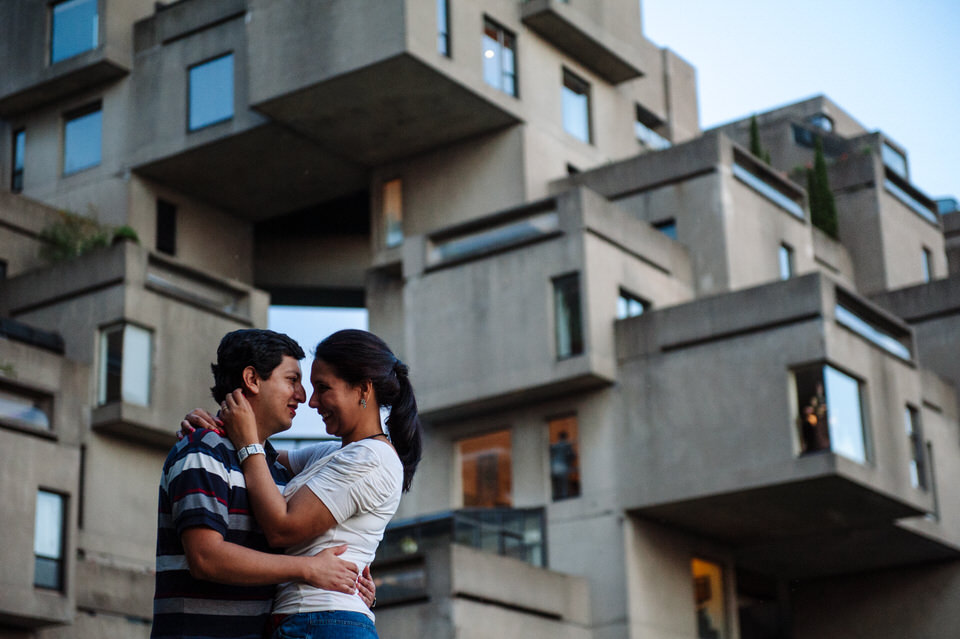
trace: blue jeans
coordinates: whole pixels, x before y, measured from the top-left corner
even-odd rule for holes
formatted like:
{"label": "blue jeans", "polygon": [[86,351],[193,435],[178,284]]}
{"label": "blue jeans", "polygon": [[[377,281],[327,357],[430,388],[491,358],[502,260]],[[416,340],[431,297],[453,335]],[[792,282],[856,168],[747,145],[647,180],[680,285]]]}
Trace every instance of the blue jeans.
{"label": "blue jeans", "polygon": [[274,632],[271,639],[379,639],[373,622],[365,614],[349,611],[323,611],[293,614],[286,618]]}

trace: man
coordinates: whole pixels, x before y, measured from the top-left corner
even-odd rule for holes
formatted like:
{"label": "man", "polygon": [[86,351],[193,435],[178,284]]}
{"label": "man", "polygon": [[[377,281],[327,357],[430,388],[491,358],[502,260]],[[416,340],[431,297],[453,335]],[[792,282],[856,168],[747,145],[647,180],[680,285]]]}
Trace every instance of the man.
{"label": "man", "polygon": [[[328,550],[314,557],[295,557],[272,553],[250,509],[238,453],[227,438],[203,428],[188,435],[173,448],[165,462],[160,485],[153,638],[192,637],[259,639],[269,618],[275,584],[290,581],[303,581],[322,588],[350,593],[357,592],[357,567],[336,557],[346,547]],[[221,341],[213,371],[216,384],[210,389],[219,404],[231,390],[242,388],[256,415],[261,443],[280,490],[289,477],[266,438],[289,428],[299,405],[306,400],[299,364],[305,353],[290,337],[269,330],[247,329],[228,333]],[[368,583],[361,583],[361,593],[368,602],[374,599]]]}

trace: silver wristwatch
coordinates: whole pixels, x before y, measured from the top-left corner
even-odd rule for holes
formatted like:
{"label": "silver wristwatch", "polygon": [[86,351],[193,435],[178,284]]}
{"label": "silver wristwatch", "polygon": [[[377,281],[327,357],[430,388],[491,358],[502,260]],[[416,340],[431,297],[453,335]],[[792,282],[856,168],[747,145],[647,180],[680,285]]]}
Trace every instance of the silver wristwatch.
{"label": "silver wristwatch", "polygon": [[239,449],[237,452],[240,465],[244,462],[248,456],[256,454],[265,454],[264,448],[260,443],[255,443]]}

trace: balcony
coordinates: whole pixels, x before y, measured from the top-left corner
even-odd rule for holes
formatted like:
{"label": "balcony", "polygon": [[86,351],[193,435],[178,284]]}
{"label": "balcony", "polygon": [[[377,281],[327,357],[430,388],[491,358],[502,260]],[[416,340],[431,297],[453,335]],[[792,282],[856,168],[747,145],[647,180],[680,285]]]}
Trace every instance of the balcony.
{"label": "balcony", "polygon": [[[202,405],[208,401],[209,363],[214,360],[219,339],[230,330],[266,323],[267,294],[240,283],[211,276],[172,259],[157,255],[132,242],[122,242],[75,259],[9,279],[4,286],[5,310],[15,319],[64,336],[66,357],[92,367],[91,394],[97,400],[91,416],[94,430],[165,449],[175,441],[170,425],[179,423],[184,407]],[[175,370],[178,380],[169,381]]]}
{"label": "balcony", "polygon": [[[440,634],[450,637],[476,633],[477,628],[484,628],[483,635],[509,634],[521,627],[528,636],[559,636],[583,639],[589,636],[590,608],[587,579],[558,573],[515,559],[456,543],[454,531],[469,518],[471,529],[476,522],[475,515],[457,511],[423,519],[420,524],[401,524],[390,529],[412,534],[417,526],[426,533],[418,537],[423,543],[410,553],[392,558],[378,557],[372,568],[377,585],[378,603],[377,612],[378,622],[392,628],[402,628],[405,636],[438,635],[437,624],[450,624]],[[530,511],[534,521],[542,521],[542,511]],[[435,535],[428,531],[445,526],[447,533]],[[389,542],[386,536],[380,553]],[[408,540],[408,550],[414,547]]]}
{"label": "balcony", "polygon": [[[129,51],[123,51],[124,38],[111,11],[116,0],[99,2],[104,15],[98,14],[96,2],[62,16],[48,3],[21,3],[9,2],[0,4],[0,57],[4,61],[4,72],[0,77],[0,117],[7,118],[33,110],[76,93],[109,83],[129,74]],[[68,22],[80,20],[89,23],[91,18],[83,13],[93,13],[92,19],[98,26],[81,32],[66,23],[57,33],[67,32],[71,37],[62,44],[59,38],[49,35],[51,28],[62,19]]]}
{"label": "balcony", "polygon": [[525,0],[522,5],[522,19],[525,25],[558,48],[598,74],[613,85],[645,75],[637,65],[639,54],[630,44],[621,41],[611,34],[605,32],[587,16],[565,2],[554,0]]}
{"label": "balcony", "polygon": [[[408,328],[406,352],[415,353],[420,413],[437,422],[614,383],[616,367],[611,328],[617,310],[618,288],[609,284],[608,268],[616,268],[626,279],[635,292],[660,304],[664,299],[688,299],[691,293],[689,256],[684,248],[649,225],[639,221],[588,189],[577,188],[552,198],[405,240],[403,265],[405,314]],[[536,339],[519,327],[543,326]]]}
{"label": "balcony", "polygon": [[[630,511],[733,545],[745,566],[799,576],[870,569],[899,562],[908,557],[932,559],[956,554],[958,549],[900,524],[903,520],[934,511],[935,497],[911,484],[911,444],[904,432],[904,407],[923,405],[921,377],[915,363],[912,331],[898,319],[839,287],[824,274],[811,275],[694,302],[619,322],[617,332],[622,391],[634,421],[621,445],[625,472],[632,473],[624,497]],[[816,555],[817,540],[827,537],[839,544]],[[849,555],[834,554],[835,546],[851,549]],[[859,539],[872,552],[855,551]]]}
{"label": "balcony", "polygon": [[[361,166],[375,166],[520,122],[517,99],[488,89],[479,76],[481,58],[477,50],[475,78],[453,77],[460,71],[435,52],[436,35],[433,20],[414,21],[409,15],[432,14],[435,3],[422,0],[355,0],[347,12],[336,3],[325,3],[320,6],[251,0],[248,26],[250,105],[257,111],[312,140],[324,149]],[[421,37],[434,48],[424,52],[417,48]],[[276,33],[287,34],[279,40]]]}

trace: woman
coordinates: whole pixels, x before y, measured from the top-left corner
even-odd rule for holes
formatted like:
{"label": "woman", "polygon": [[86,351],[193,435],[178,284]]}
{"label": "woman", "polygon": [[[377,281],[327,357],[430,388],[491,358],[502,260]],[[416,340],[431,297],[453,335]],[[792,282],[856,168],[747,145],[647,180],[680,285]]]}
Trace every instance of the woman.
{"label": "woman", "polygon": [[[372,562],[383,531],[397,509],[402,491],[408,490],[421,455],[421,427],[408,371],[381,339],[366,331],[342,330],[324,339],[317,347],[310,377],[314,390],[308,404],[323,416],[327,432],[342,441],[289,453],[280,459],[295,476],[279,494],[263,455],[251,454],[241,464],[254,514],[272,547],[287,547],[287,554],[312,555],[332,546],[348,545],[341,558],[365,568]],[[294,582],[280,585],[274,601],[274,639],[293,637],[377,638],[373,614],[359,597]],[[228,435],[237,449],[259,442],[251,408],[240,390],[232,392],[221,405],[221,417]],[[386,423],[389,434],[382,431],[380,407],[391,408]]]}

